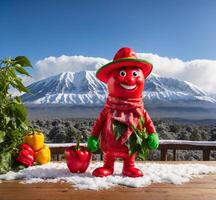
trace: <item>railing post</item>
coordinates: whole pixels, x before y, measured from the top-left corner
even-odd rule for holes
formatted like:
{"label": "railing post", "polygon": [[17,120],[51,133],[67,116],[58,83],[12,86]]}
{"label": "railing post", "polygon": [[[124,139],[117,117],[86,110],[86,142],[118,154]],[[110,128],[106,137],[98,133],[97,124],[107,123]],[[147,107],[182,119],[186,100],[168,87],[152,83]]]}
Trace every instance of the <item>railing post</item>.
{"label": "railing post", "polygon": [[61,161],[61,154],[57,154],[57,161]]}
{"label": "railing post", "polygon": [[167,161],[167,148],[162,148],[161,151],[161,161]]}
{"label": "railing post", "polygon": [[208,149],[204,149],[203,152],[203,160],[205,161],[209,161],[210,159],[210,150]]}
{"label": "railing post", "polygon": [[176,161],[176,149],[173,149],[173,161]]}

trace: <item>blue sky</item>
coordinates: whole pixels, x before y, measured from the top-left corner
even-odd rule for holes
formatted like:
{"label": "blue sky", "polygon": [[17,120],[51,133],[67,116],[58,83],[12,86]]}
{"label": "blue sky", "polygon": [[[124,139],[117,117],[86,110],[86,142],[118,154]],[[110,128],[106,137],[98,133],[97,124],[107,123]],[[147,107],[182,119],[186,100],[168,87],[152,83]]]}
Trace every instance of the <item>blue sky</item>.
{"label": "blue sky", "polygon": [[[103,64],[111,60],[118,49],[124,46],[132,47],[137,52],[141,53],[139,56],[153,63],[154,67],[153,72],[161,76],[179,78],[177,79],[188,81],[211,93],[216,93],[216,78],[215,80],[216,69],[216,0],[210,0],[99,0],[7,0],[0,0],[0,58],[12,56],[23,55],[29,57],[33,64],[34,68],[29,70],[33,77],[23,80],[26,85],[38,80],[66,71],[96,70],[99,64]],[[82,55],[78,58],[74,55]]]}
{"label": "blue sky", "polygon": [[38,60],[48,56],[73,55],[95,56],[110,59],[112,58],[116,50],[123,46],[133,47],[138,52],[147,52],[169,57],[178,58],[183,60],[204,59],[216,59],[216,1],[212,0],[153,0],[149,1],[139,0],[130,1],[124,0],[120,0],[116,1],[112,0],[94,0],[90,1],[86,0],[30,0],[8,0],[6,1],[0,0],[0,57],[14,56],[19,55],[27,55],[34,63]]}

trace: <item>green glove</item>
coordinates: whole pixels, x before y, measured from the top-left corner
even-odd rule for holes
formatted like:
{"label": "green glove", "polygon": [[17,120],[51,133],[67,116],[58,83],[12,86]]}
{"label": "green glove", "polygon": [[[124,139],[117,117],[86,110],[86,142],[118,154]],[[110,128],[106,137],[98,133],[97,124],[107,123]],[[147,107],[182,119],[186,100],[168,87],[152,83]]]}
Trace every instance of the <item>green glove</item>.
{"label": "green glove", "polygon": [[158,134],[157,133],[153,133],[149,135],[147,139],[149,141],[147,143],[149,148],[153,150],[157,149],[159,145],[159,141]]}
{"label": "green glove", "polygon": [[90,136],[88,139],[87,147],[89,151],[90,150],[92,152],[94,152],[98,150],[99,146],[98,138],[94,137],[95,136]]}

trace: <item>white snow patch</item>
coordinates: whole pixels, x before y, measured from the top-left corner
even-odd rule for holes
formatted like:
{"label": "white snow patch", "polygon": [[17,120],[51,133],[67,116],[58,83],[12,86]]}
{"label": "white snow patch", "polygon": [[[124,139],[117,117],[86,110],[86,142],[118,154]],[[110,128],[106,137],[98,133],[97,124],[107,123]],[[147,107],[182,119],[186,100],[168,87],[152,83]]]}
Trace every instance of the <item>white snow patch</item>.
{"label": "white snow patch", "polygon": [[164,183],[181,184],[189,181],[194,177],[210,173],[216,173],[216,167],[212,166],[208,166],[203,164],[160,164],[152,162],[150,163],[137,163],[137,167],[139,167],[144,172],[144,176],[139,178],[135,178],[123,177],[121,173],[122,167],[122,162],[115,162],[115,172],[112,176],[100,178],[98,177],[93,177],[91,174],[94,169],[100,166],[102,166],[102,162],[92,163],[85,174],[74,174],[70,173],[65,163],[58,163],[52,162],[48,164],[35,166],[24,169],[18,172],[13,172],[11,171],[6,174],[0,176],[0,184],[2,180],[11,180],[20,179],[22,184],[31,184],[41,182],[46,182],[50,183],[63,182],[70,184],[76,188],[81,189],[87,189],[96,190],[107,189],[115,186],[122,185],[130,187],[145,187],[153,183]]}

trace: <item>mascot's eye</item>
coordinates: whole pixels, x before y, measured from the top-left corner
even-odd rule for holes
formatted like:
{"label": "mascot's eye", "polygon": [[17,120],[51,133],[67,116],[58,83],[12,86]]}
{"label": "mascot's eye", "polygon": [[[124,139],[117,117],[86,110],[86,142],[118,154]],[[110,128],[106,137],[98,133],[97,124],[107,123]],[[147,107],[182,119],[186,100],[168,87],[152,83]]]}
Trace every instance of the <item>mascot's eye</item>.
{"label": "mascot's eye", "polygon": [[133,73],[132,73],[134,77],[137,77],[139,75],[138,71],[133,71]]}
{"label": "mascot's eye", "polygon": [[119,73],[119,74],[121,77],[125,77],[126,76],[126,72],[123,70],[122,69]]}

